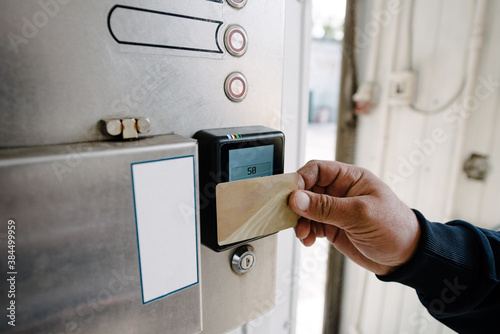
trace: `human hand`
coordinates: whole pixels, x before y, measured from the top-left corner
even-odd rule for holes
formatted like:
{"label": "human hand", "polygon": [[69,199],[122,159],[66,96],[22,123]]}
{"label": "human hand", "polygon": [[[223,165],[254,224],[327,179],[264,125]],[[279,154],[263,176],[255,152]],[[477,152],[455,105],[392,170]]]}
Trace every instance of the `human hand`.
{"label": "human hand", "polygon": [[307,246],[313,245],[317,237],[325,237],[341,252],[355,262],[378,275],[387,275],[409,260],[416,251],[420,235],[420,226],[415,215],[392,191],[386,184],[366,169],[333,161],[311,161],[298,170],[299,178],[299,189],[291,194],[289,202],[292,209],[301,216],[295,230],[296,236]]}

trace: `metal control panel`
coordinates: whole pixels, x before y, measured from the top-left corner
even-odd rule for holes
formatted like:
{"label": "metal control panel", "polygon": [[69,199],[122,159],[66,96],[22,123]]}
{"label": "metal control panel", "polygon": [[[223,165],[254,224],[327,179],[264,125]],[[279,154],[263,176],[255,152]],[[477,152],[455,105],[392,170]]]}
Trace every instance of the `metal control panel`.
{"label": "metal control panel", "polygon": [[32,146],[103,140],[108,138],[94,125],[102,119],[148,118],[152,123],[148,135],[160,135],[174,132],[190,138],[199,129],[236,126],[262,125],[280,129],[283,67],[284,19],[285,0],[268,1],[220,0],[150,0],[142,3],[132,0],[75,0],[69,1],[47,0],[45,6],[36,0],[4,0],[0,5],[0,27],[5,33],[0,35],[0,61],[3,79],[0,83],[0,121],[0,147]]}
{"label": "metal control panel", "polygon": [[[0,222],[14,221],[16,225],[16,251],[20,259],[16,280],[16,327],[0,324],[1,333],[58,333],[62,332],[121,333],[127,332],[220,334],[234,329],[271,310],[274,304],[277,239],[275,235],[245,243],[254,250],[240,258],[240,270],[252,269],[243,274],[234,271],[232,265],[235,249],[218,252],[202,244],[198,212],[198,169],[187,167],[198,158],[196,141],[190,138],[201,129],[260,125],[279,130],[281,121],[285,0],[267,1],[228,0],[71,0],[4,0],[0,4],[0,65],[2,73],[0,84],[0,177],[3,187],[0,196]],[[173,222],[182,236],[177,247],[163,248],[176,242],[161,243]],[[174,179],[158,177],[170,169],[182,171],[171,187],[164,186]],[[159,203],[179,203],[165,211]],[[8,301],[2,294],[0,304],[6,310]],[[158,217],[174,217],[164,225]],[[7,280],[0,281],[0,290],[5,291]],[[1,260],[0,271],[7,272],[6,264]]]}

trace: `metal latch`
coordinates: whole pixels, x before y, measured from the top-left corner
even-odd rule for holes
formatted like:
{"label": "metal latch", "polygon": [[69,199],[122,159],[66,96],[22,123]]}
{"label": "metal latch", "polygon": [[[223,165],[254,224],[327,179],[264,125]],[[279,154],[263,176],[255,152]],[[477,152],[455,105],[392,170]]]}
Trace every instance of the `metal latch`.
{"label": "metal latch", "polygon": [[126,118],[120,119],[114,118],[112,119],[104,119],[100,121],[100,127],[102,132],[107,135],[114,136],[118,136],[121,134],[123,139],[131,139],[138,138],[138,133],[148,133],[151,128],[151,124],[148,118]]}

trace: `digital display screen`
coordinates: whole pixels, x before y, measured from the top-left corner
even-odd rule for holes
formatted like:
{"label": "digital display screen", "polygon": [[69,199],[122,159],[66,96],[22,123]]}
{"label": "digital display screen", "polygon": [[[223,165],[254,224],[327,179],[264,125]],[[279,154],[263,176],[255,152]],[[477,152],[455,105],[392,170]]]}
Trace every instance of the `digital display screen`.
{"label": "digital display screen", "polygon": [[273,175],[274,145],[265,145],[261,146],[251,147],[229,150],[229,181],[234,181],[258,177],[268,176]]}

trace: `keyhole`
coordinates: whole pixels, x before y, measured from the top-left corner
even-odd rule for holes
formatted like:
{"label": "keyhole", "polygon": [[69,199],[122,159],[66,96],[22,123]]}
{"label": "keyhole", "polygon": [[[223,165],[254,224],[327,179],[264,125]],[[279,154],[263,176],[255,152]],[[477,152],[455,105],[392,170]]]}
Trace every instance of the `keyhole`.
{"label": "keyhole", "polygon": [[241,263],[241,268],[245,270],[249,270],[253,265],[254,263],[254,259],[252,255],[246,255],[246,256],[242,258]]}

